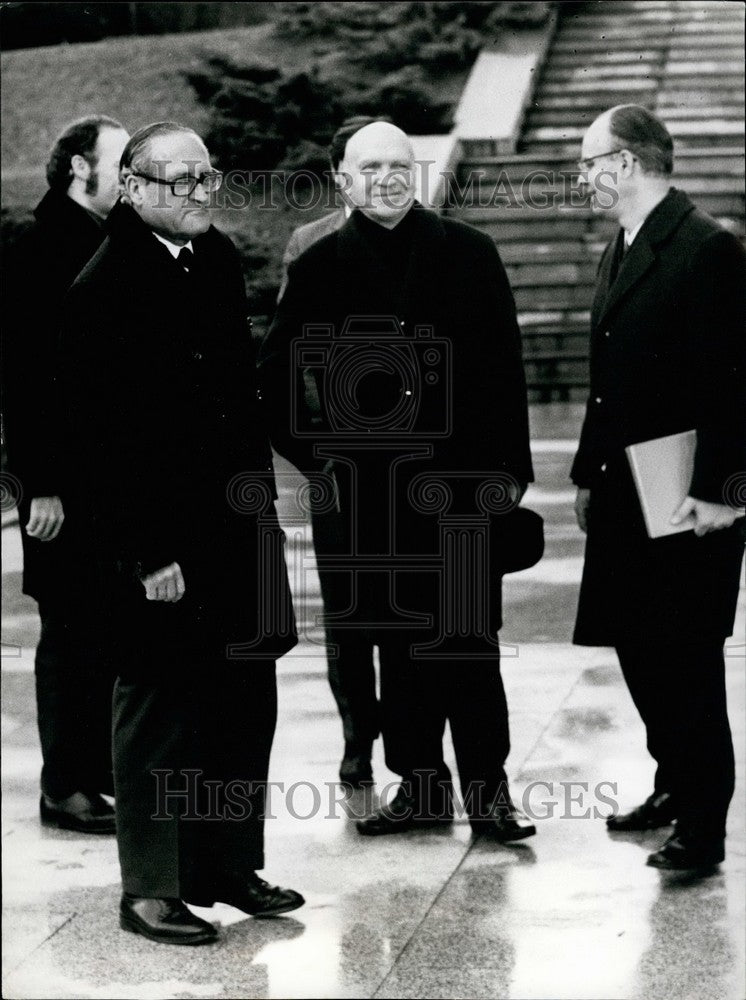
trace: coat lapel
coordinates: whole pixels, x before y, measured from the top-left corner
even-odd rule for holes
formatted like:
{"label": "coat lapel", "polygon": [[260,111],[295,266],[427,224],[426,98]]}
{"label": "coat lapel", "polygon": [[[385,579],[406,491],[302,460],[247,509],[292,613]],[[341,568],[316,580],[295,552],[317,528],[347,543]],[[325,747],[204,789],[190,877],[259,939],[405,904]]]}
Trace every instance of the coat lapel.
{"label": "coat lapel", "polygon": [[602,325],[608,314],[625,294],[636,285],[655,261],[655,255],[642,230],[622,259],[616,278],[609,287],[599,320]]}
{"label": "coat lapel", "polygon": [[694,206],[686,194],[672,187],[667,195],[649,215],[629,250],[624,257],[615,280],[609,285],[609,280],[613,257],[613,252],[610,247],[603,260],[600,275],[599,292],[605,285],[607,292],[594,326],[603,325],[609,314],[615,307],[639,282],[655,262],[657,248],[668,240],[671,234],[677,229],[684,217],[694,210]]}

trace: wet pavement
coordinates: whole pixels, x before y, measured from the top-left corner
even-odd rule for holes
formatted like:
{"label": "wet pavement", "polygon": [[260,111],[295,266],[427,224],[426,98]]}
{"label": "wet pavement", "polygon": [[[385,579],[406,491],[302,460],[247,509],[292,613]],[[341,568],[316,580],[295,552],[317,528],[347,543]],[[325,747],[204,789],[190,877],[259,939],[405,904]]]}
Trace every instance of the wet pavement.
{"label": "wet pavement", "polygon": [[[342,800],[335,782],[341,749],[341,730],[327,682],[318,628],[305,628],[302,645],[279,663],[279,722],[269,779],[277,783],[270,800],[265,878],[303,891],[307,905],[290,916],[258,922],[225,905],[197,912],[222,924],[220,943],[193,950],[156,945],[118,929],[119,874],[114,840],[40,828],[38,820],[38,777],[40,762],[33,693],[33,648],[39,631],[33,603],[19,595],[20,547],[12,516],[6,516],[4,542],[2,695],[3,805],[3,996],[15,998],[479,997],[490,998],[612,998],[740,1000],[745,994],[744,645],[734,638],[728,645],[728,688],[737,759],[737,789],[730,815],[726,862],[709,878],[658,872],[643,862],[665,837],[665,831],[610,836],[602,819],[616,801],[622,809],[641,801],[651,789],[653,766],[644,749],[644,734],[611,650],[573,648],[569,642],[582,558],[582,539],[574,524],[569,470],[579,418],[577,407],[554,404],[531,411],[537,480],[525,500],[547,520],[547,553],[539,565],[506,581],[503,673],[511,712],[512,751],[508,763],[515,798],[536,816],[537,837],[511,847],[473,839],[463,816],[451,828],[373,839],[358,837],[353,820],[374,803],[369,792]],[[386,770],[378,743],[373,761],[379,794],[390,795],[394,776]],[[319,610],[313,572],[307,573],[307,616]],[[293,526],[299,545],[290,547],[296,562],[307,556],[307,534]],[[284,480],[281,512],[286,512],[293,477]],[[738,635],[743,636],[744,601],[742,592]]]}

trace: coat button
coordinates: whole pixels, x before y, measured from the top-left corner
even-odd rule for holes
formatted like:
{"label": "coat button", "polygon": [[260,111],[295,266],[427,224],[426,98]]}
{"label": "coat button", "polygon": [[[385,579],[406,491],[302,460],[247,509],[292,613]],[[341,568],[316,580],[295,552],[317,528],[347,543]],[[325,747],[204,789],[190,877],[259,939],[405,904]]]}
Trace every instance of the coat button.
{"label": "coat button", "polygon": [[604,337],[609,338],[610,336],[610,331],[606,330],[604,334]]}
{"label": "coat button", "polygon": [[602,397],[598,396],[596,397],[595,398],[595,403],[597,404],[601,404],[602,400]]}
{"label": "coat button", "polygon": [[202,353],[198,352],[194,352],[193,356],[195,360],[200,361],[203,357]]}

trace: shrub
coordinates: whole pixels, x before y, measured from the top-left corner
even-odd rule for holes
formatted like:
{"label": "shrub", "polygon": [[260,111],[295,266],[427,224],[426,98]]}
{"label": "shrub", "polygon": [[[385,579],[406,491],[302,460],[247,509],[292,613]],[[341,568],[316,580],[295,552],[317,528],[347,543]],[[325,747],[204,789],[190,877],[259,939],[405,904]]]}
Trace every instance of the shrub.
{"label": "shrub", "polygon": [[333,131],[333,124],[340,116],[338,91],[334,85],[321,81],[316,74],[300,73],[284,75],[274,68],[258,65],[241,65],[225,58],[212,58],[203,70],[184,74],[201,101],[212,106],[212,120],[206,137],[208,145],[224,169],[269,170],[289,163],[305,166],[304,150],[311,162],[319,161],[318,151],[327,144]]}

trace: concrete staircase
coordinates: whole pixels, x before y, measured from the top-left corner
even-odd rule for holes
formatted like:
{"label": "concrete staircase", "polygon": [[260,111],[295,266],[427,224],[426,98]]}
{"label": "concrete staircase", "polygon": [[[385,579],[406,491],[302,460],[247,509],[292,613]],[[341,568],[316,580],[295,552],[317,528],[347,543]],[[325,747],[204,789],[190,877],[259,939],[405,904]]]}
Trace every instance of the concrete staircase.
{"label": "concrete staircase", "polygon": [[656,111],[665,120],[675,139],[675,184],[689,193],[696,204],[739,234],[744,235],[744,6],[740,3],[715,0],[599,0],[587,3],[562,3],[556,32],[523,123],[515,154],[502,156],[489,140],[464,141],[457,184],[451,189],[448,212],[493,234],[509,272],[519,310],[529,386],[533,400],[584,398],[587,381],[588,314],[598,257],[614,226],[591,211],[579,192],[576,163],[584,130],[600,112],[618,103],[640,103]]}

